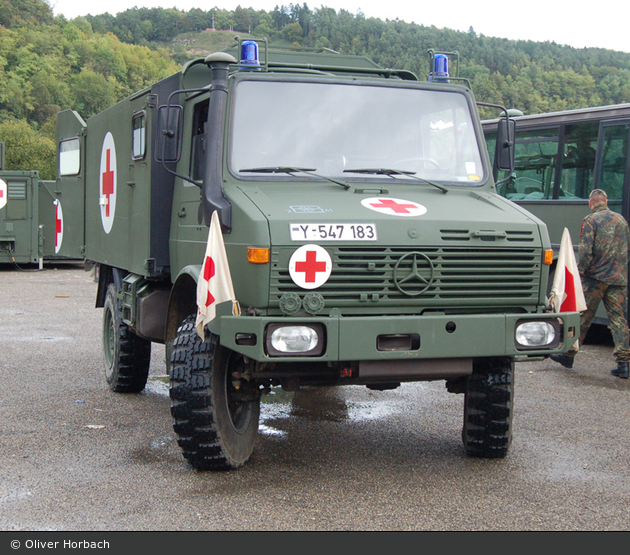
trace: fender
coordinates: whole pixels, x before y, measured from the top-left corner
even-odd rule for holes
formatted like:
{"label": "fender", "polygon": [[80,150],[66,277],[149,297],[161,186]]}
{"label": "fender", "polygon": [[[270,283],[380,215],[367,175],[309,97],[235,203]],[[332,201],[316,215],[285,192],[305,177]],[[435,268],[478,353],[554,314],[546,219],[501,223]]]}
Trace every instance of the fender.
{"label": "fender", "polygon": [[124,277],[129,273],[127,271],[102,264],[96,264],[98,275],[98,283],[95,308],[103,308],[108,286],[112,282],[118,292],[122,291],[122,285]]}
{"label": "fender", "polygon": [[197,284],[201,270],[201,265],[188,265],[183,268],[175,279],[170,293],[167,314],[167,319],[165,333],[165,341],[167,352],[167,361],[170,361],[170,347],[176,335],[177,329],[183,320],[191,314],[196,313],[197,309],[196,293],[197,289]]}

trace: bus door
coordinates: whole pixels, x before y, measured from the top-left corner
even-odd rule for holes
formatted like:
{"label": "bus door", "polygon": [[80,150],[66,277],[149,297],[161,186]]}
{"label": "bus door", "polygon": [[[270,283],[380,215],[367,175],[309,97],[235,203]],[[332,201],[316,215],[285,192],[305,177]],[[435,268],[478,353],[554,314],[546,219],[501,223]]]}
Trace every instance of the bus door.
{"label": "bus door", "polygon": [[596,187],[605,190],[608,196],[608,204],[611,209],[620,213],[629,221],[629,212],[630,200],[629,196],[630,180],[630,159],[628,155],[628,144],[630,133],[630,120],[623,121],[602,122],[599,135],[598,156],[596,171]]}
{"label": "bus door", "polygon": [[[630,158],[628,154],[628,146],[630,135],[630,120],[617,120],[619,121],[603,122],[601,126],[598,148],[598,157],[596,171],[596,187],[605,190],[608,196],[608,204],[611,209],[622,214],[626,220],[630,222]],[[595,318],[595,323],[607,323],[607,318],[601,306]]]}

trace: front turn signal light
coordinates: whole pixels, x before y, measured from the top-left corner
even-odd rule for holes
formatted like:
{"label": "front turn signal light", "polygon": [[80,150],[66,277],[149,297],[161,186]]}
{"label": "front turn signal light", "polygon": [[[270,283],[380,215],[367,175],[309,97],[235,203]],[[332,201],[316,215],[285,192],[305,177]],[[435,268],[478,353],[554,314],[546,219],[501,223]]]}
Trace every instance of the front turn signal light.
{"label": "front turn signal light", "polygon": [[546,265],[552,265],[553,261],[553,250],[545,250],[544,252],[543,263]]}
{"label": "front turn signal light", "polygon": [[270,259],[269,248],[262,248],[248,247],[247,252],[247,258],[248,262],[256,264],[264,264],[269,263]]}

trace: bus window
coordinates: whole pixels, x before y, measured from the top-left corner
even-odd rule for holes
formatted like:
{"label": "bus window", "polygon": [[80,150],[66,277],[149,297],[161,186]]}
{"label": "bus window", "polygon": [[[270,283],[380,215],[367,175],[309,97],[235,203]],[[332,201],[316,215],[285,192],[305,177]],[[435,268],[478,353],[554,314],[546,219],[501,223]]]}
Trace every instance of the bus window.
{"label": "bus window", "polygon": [[612,125],[603,127],[602,132],[602,140],[600,144],[602,151],[602,156],[600,172],[599,187],[603,189],[607,192],[609,200],[616,200],[620,201],[622,198],[628,143],[628,139],[630,131],[630,124],[622,124]]}
{"label": "bus window", "polygon": [[[549,129],[527,130],[517,130],[515,148],[515,166],[512,178],[499,185],[499,193],[511,200],[552,198],[554,171],[558,150],[558,128]],[[500,179],[508,175],[502,175]]]}
{"label": "bus window", "polygon": [[573,198],[586,199],[593,188],[595,163],[599,124],[597,121],[572,124],[565,126],[565,138],[562,156],[559,199]]}

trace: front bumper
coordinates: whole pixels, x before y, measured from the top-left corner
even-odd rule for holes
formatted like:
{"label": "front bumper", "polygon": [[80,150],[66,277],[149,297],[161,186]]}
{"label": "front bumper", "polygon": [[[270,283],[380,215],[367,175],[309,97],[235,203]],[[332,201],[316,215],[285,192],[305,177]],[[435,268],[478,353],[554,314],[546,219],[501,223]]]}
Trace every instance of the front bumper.
{"label": "front bumper", "polygon": [[[443,359],[489,357],[539,356],[567,352],[579,336],[580,313],[462,315],[454,316],[439,315],[419,316],[277,317],[226,316],[220,317],[220,341],[223,346],[259,362],[323,361],[328,362],[376,361],[410,359]],[[320,355],[312,356],[270,356],[265,347],[267,325],[276,323],[288,324],[306,324],[321,323],[325,333],[325,345]],[[520,349],[515,342],[515,330],[518,323],[534,320],[554,320],[560,323],[558,344],[550,348]],[[408,344],[403,338],[412,337]]]}

